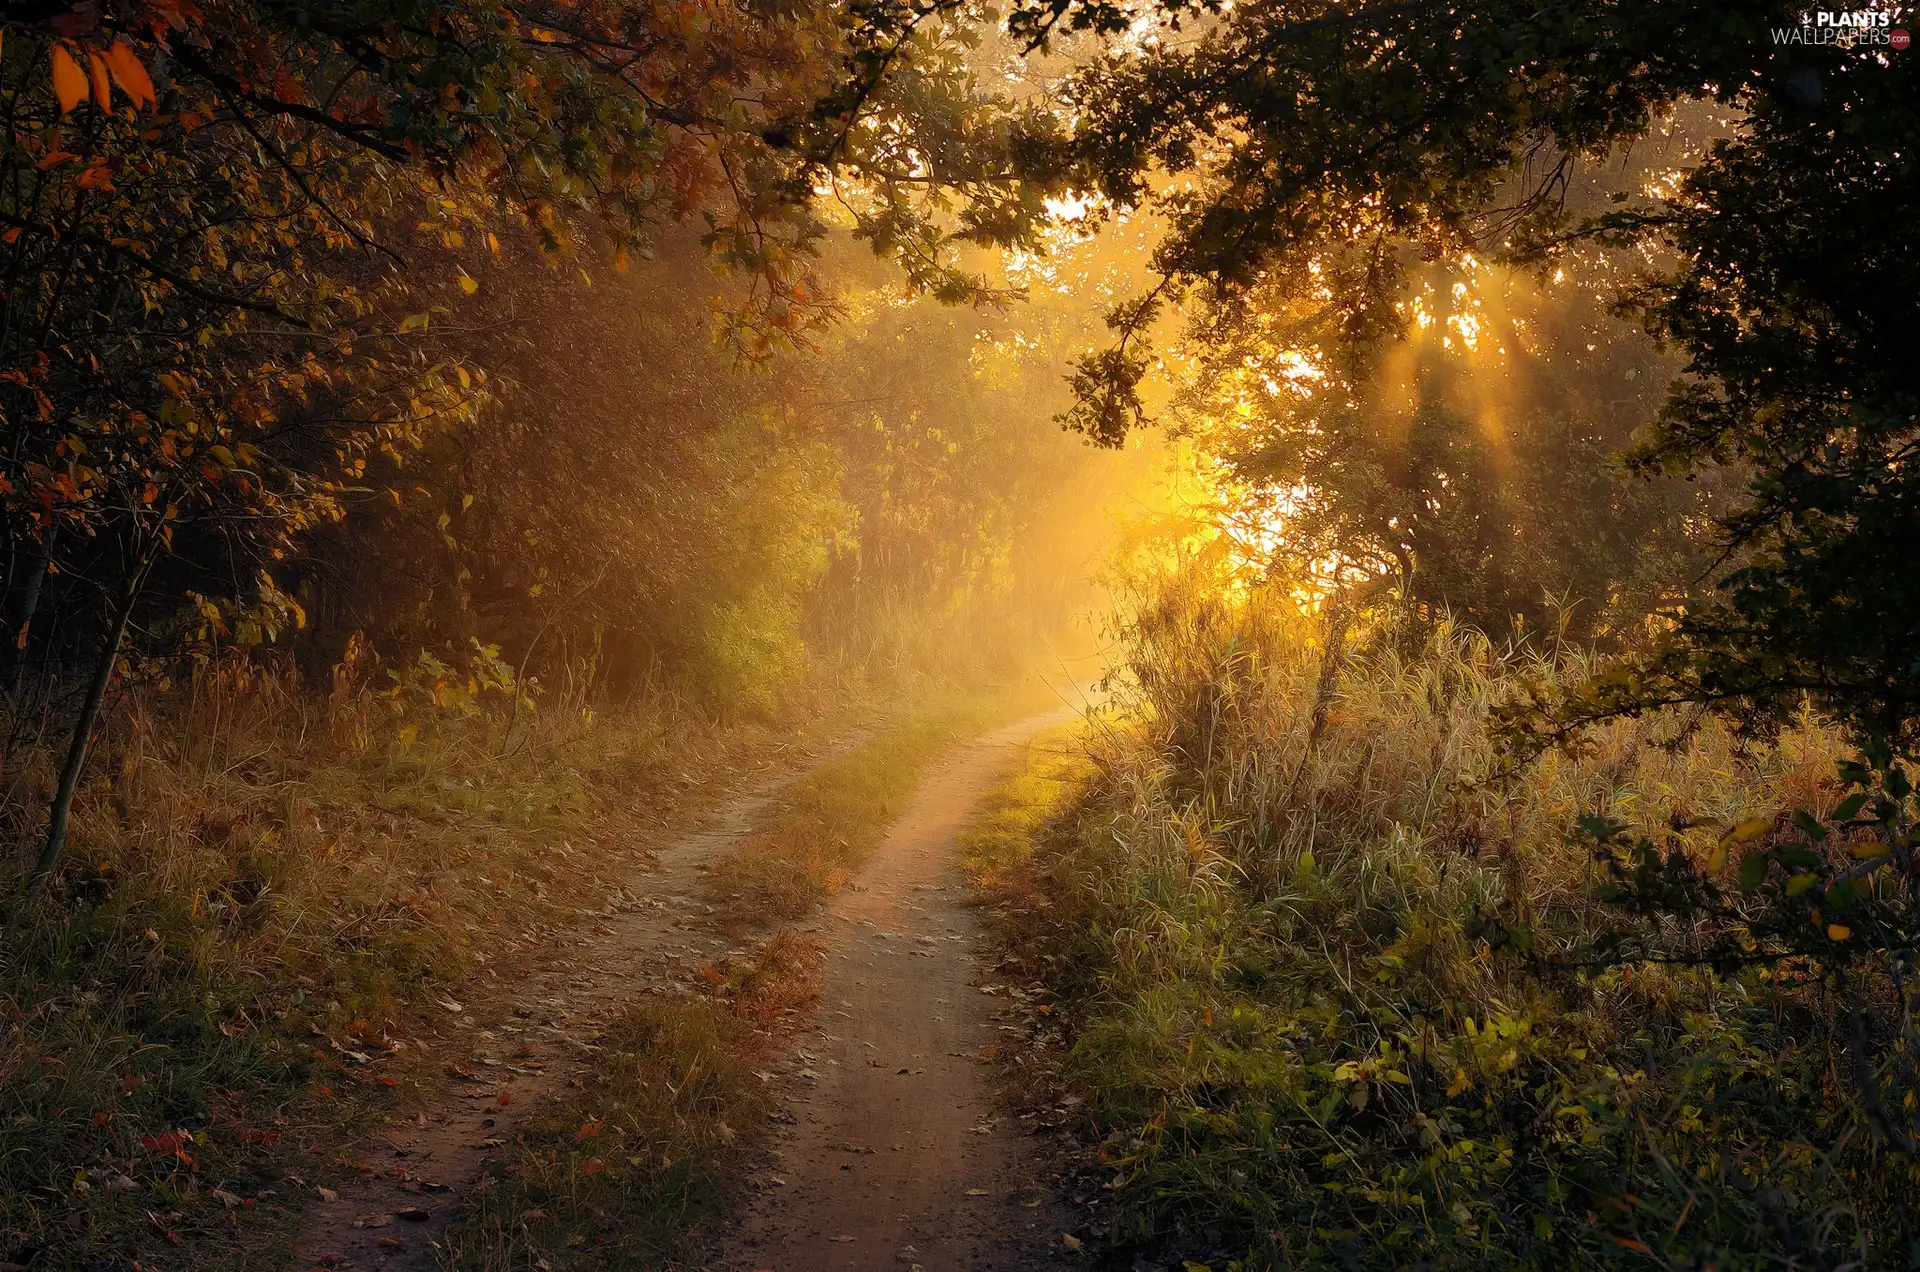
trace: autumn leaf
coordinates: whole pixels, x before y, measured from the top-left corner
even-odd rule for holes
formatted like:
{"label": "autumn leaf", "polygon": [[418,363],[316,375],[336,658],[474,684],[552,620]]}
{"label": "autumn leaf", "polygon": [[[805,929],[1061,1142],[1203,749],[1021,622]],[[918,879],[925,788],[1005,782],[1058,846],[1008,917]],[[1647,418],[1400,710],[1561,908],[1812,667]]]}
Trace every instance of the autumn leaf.
{"label": "autumn leaf", "polygon": [[63,114],[70,112],[84,100],[88,94],[87,77],[71,54],[63,45],[54,44],[51,54],[53,85]]}
{"label": "autumn leaf", "polygon": [[100,54],[89,52],[89,66],[94,99],[102,110],[111,110],[111,89],[107,63]]}
{"label": "autumn leaf", "polygon": [[114,80],[137,107],[157,107],[157,95],[146,68],[132,48],[125,41],[117,41],[105,54],[105,62]]}

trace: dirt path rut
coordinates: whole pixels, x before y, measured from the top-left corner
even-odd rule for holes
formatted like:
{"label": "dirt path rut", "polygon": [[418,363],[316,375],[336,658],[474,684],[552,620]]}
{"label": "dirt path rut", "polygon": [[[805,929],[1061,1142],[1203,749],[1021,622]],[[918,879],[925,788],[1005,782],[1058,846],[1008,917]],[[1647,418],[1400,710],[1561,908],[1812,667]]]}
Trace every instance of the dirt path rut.
{"label": "dirt path rut", "polygon": [[[428,1094],[418,1112],[351,1147],[362,1174],[321,1193],[296,1243],[296,1266],[409,1272],[437,1267],[437,1238],[481,1179],[487,1160],[508,1143],[519,1120],[559,1093],[605,1020],[639,993],[684,993],[696,967],[734,949],[736,944],[713,932],[700,896],[702,867],[747,831],[775,794],[799,772],[765,773],[721,807],[707,829],[673,836],[650,859],[637,858],[633,875],[596,909],[582,910],[568,926],[539,934],[546,954],[538,963],[480,979],[461,998],[441,1001],[444,1016],[410,1042],[440,1063],[450,1080]],[[861,743],[865,733],[842,740],[813,763]]]}
{"label": "dirt path rut", "polygon": [[1003,1036],[989,1014],[1001,999],[984,994],[977,959],[982,934],[957,862],[956,837],[981,795],[1012,766],[1018,744],[1077,713],[1064,709],[1017,723],[966,745],[932,770],[855,885],[829,906],[824,928],[829,944],[816,1028],[802,1038],[785,1077],[793,1120],[777,1138],[773,1161],[729,1241],[717,1252],[712,1265],[728,1272],[887,1269],[891,1272],[1019,1272],[1063,1263],[1062,1235],[1070,1226],[1025,1135],[1000,1120],[985,1056]]}

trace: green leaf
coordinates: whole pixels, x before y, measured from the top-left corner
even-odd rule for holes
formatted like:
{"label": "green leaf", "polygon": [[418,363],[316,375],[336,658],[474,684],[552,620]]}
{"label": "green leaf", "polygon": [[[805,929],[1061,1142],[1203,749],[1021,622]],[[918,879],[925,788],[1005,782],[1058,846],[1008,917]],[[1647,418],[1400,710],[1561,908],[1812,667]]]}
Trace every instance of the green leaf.
{"label": "green leaf", "polygon": [[1827,829],[1820,821],[1804,810],[1794,810],[1793,821],[1796,827],[1816,842],[1823,840],[1830,834]]}
{"label": "green leaf", "polygon": [[1764,880],[1771,855],[1769,851],[1761,850],[1749,854],[1742,862],[1739,874],[1739,883],[1742,888],[1750,891],[1757,888]]}
{"label": "green leaf", "polygon": [[1578,825],[1582,832],[1601,844],[1611,843],[1628,828],[1625,825],[1603,815],[1595,814],[1587,814],[1578,818]]}
{"label": "green leaf", "polygon": [[1834,809],[1832,816],[1836,820],[1842,821],[1851,819],[1859,812],[1866,802],[1867,796],[1866,792],[1860,791],[1852,794]]}

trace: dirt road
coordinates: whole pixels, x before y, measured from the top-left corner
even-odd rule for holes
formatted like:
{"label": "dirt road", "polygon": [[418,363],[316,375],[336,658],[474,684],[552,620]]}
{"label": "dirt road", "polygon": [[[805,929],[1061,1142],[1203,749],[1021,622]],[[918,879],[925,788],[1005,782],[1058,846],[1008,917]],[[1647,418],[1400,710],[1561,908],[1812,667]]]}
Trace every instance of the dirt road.
{"label": "dirt road", "polygon": [[829,906],[824,927],[829,944],[816,1029],[803,1037],[785,1076],[793,1120],[778,1138],[773,1162],[730,1239],[711,1264],[728,1272],[887,1269],[891,1272],[1022,1271],[1064,1263],[1062,1235],[1072,1224],[1047,1186],[1027,1137],[1000,1121],[983,1053],[1003,1037],[988,1015],[999,999],[982,993],[979,926],[958,867],[955,837],[983,793],[1012,765],[1018,744],[1076,713],[1066,709],[1015,724],[968,744],[935,766],[854,886]]}
{"label": "dirt road", "polygon": [[[723,806],[710,828],[665,840],[650,866],[637,863],[634,876],[597,909],[581,911],[566,927],[539,934],[543,956],[536,965],[475,983],[459,1000],[442,1000],[443,1016],[414,1041],[454,1076],[429,1093],[417,1113],[352,1147],[360,1175],[322,1189],[296,1244],[297,1268],[346,1267],[394,1272],[438,1267],[436,1239],[476,1186],[489,1159],[511,1141],[515,1126],[547,1099],[556,1098],[606,1018],[633,999],[637,985],[654,994],[684,991],[697,966],[731,950],[735,943],[713,932],[701,901],[701,868],[745,833],[776,792],[796,774],[770,771]],[[828,755],[858,744],[864,734],[843,739]]]}

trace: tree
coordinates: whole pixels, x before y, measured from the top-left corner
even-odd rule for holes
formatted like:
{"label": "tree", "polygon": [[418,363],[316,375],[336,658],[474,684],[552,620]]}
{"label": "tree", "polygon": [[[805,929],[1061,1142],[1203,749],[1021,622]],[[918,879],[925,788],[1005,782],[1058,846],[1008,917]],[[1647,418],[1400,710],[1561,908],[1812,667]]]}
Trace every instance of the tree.
{"label": "tree", "polygon": [[[1710,699],[1763,719],[1807,693],[1867,731],[1910,737],[1920,706],[1912,695],[1920,626],[1911,616],[1920,558],[1899,548],[1913,530],[1908,451],[1916,432],[1915,387],[1901,371],[1917,268],[1899,233],[1915,213],[1915,63],[1891,46],[1885,26],[1820,45],[1804,42],[1801,10],[1782,4],[1465,4],[1434,1],[1350,7],[1311,2],[1242,7],[1212,18],[1183,3],[1155,8],[1164,26],[1195,25],[1190,38],[1141,41],[1080,74],[1067,92],[1080,123],[1054,160],[1112,207],[1157,206],[1170,226],[1156,259],[1164,284],[1114,316],[1119,342],[1083,363],[1073,424],[1106,441],[1140,422],[1145,330],[1171,295],[1188,294],[1208,315],[1229,314],[1259,287],[1290,287],[1358,380],[1408,324],[1402,290],[1423,262],[1459,261],[1469,252],[1536,264],[1588,245],[1646,251],[1651,267],[1623,297],[1687,362],[1639,465],[1688,471],[1734,461],[1751,467],[1749,496],[1718,521],[1725,571],[1720,597],[1677,612],[1673,638],[1613,708],[1680,699]],[[1582,166],[1644,136],[1677,104],[1705,100],[1736,112],[1710,154],[1671,181],[1608,211],[1580,214],[1567,197]],[[1038,42],[1063,29],[1115,31],[1122,12],[1107,3],[1051,0],[1019,8],[1012,25]]]}
{"label": "tree", "polygon": [[1270,305],[1257,288],[1232,322],[1210,324],[1182,344],[1192,355],[1178,403],[1178,422],[1225,477],[1226,513],[1244,539],[1296,575],[1338,588],[1389,577],[1402,599],[1431,613],[1444,611],[1493,635],[1546,628],[1581,641],[1631,637],[1647,612],[1680,596],[1706,563],[1687,532],[1712,506],[1698,482],[1624,481],[1618,455],[1657,406],[1675,364],[1656,355],[1645,338],[1613,319],[1571,278],[1537,288],[1507,271],[1476,266],[1420,270],[1402,304],[1413,316],[1406,334],[1362,381],[1341,375],[1339,350],[1318,347],[1280,298]]}
{"label": "tree", "polygon": [[[1587,965],[1666,959],[1731,971],[1759,964],[1799,967],[1848,1017],[1830,1043],[1846,1054],[1861,1123],[1912,1162],[1920,1048],[1913,1032],[1917,870],[1906,764],[1920,731],[1920,491],[1913,472],[1920,408],[1911,355],[1920,268],[1905,239],[1920,210],[1920,62],[1894,44],[1888,9],[1840,26],[1793,6],[1656,0],[1548,5],[1442,0],[1346,5],[1283,2],[1219,9],[1176,2],[1154,7],[1161,26],[1080,74],[1067,92],[1078,121],[1054,160],[1110,208],[1157,207],[1170,229],[1155,258],[1164,281],[1112,315],[1118,341],[1079,364],[1073,425],[1107,443],[1141,423],[1148,329],[1173,297],[1191,301],[1201,333],[1255,319],[1283,298],[1324,375],[1364,387],[1414,320],[1406,299],[1423,272],[1479,259],[1545,268],[1602,249],[1632,264],[1616,298],[1684,360],[1678,379],[1630,459],[1642,472],[1741,473],[1748,487],[1714,516],[1716,591],[1666,607],[1667,631],[1649,652],[1613,665],[1571,702],[1539,702],[1545,732],[1562,737],[1597,719],[1688,703],[1727,709],[1755,729],[1772,728],[1810,701],[1863,739],[1863,757],[1840,774],[1855,789],[1828,820],[1809,807],[1727,831],[1710,853],[1626,841],[1603,818],[1586,821],[1617,922]],[[1579,175],[1685,106],[1721,114],[1708,152],[1602,208],[1580,206]],[[1040,43],[1062,29],[1117,33],[1139,17],[1105,0],[1044,0],[1019,6],[1012,25]],[[1276,471],[1275,487],[1315,464],[1321,439]],[[1737,867],[1738,890],[1714,876]]]}
{"label": "tree", "polygon": [[[930,168],[901,171],[899,112],[928,95],[947,105],[926,145],[994,107],[941,49],[947,29],[916,19],[917,43],[884,66],[909,82],[875,81],[844,109],[819,106],[861,62],[870,27],[848,22],[835,4],[499,3],[489,0],[185,4],[132,0],[112,6],[16,5],[6,10],[0,64],[0,271],[0,404],[8,443],[0,463],[14,731],[36,716],[22,694],[80,689],[69,750],[35,879],[55,863],[97,711],[129,639],[156,653],[177,643],[196,607],[208,626],[260,631],[301,617],[269,573],[301,536],[340,516],[377,455],[400,461],[446,424],[474,417],[485,392],[481,368],[437,355],[430,324],[477,285],[457,257],[420,277],[404,253],[418,239],[468,253],[520,229],[551,253],[602,238],[618,263],[646,249],[661,227],[698,217],[709,253],[748,280],[749,300],[734,312],[737,340],[752,354],[795,340],[832,308],[807,265],[823,230],[811,209],[815,176],[836,171],[893,212],[883,246],[909,256],[914,278],[956,297],[973,294],[945,257],[948,234],[915,211]],[[795,147],[790,119],[841,130],[830,154]],[[977,137],[964,158],[988,169],[969,188],[990,203],[993,155]],[[962,227],[976,241],[1021,231],[1013,214]]]}

